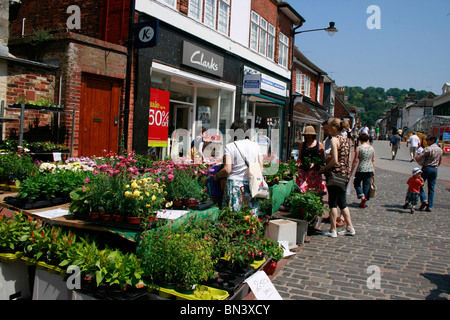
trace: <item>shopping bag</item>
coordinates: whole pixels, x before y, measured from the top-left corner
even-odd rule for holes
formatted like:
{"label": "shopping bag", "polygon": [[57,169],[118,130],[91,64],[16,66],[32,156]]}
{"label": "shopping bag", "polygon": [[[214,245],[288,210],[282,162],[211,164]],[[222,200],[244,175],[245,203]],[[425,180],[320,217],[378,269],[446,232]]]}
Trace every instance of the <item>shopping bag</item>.
{"label": "shopping bag", "polygon": [[266,182],[262,173],[261,167],[259,163],[248,163],[249,173],[248,171],[249,179],[249,187],[251,192],[252,198],[262,198],[267,199],[270,195],[269,188]]}
{"label": "shopping bag", "polygon": [[245,157],[242,154],[240,150],[235,143],[235,145],[241,156],[245,162],[248,167],[249,185],[250,190],[252,198],[262,198],[266,199],[269,198],[270,194],[269,188],[263,176],[261,167],[259,163],[249,163]]}
{"label": "shopping bag", "polygon": [[374,181],[374,177],[372,176],[370,184],[370,189],[369,194],[370,198],[374,198],[376,193],[376,186]]}

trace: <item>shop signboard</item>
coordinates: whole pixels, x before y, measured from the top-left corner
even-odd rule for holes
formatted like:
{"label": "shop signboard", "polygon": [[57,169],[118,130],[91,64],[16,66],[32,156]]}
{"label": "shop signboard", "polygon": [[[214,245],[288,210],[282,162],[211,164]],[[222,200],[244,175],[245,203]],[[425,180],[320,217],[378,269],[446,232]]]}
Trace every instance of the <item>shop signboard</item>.
{"label": "shop signboard", "polygon": [[134,44],[136,49],[144,48],[153,47],[157,45],[158,35],[158,31],[159,21],[156,19],[151,19],[147,21],[135,24],[135,42]]}
{"label": "shop signboard", "polygon": [[260,94],[261,84],[261,74],[246,74],[244,75],[243,88],[243,94]]}
{"label": "shop signboard", "polygon": [[287,87],[287,83],[279,80],[266,74],[258,72],[258,71],[247,66],[245,66],[244,69],[244,82],[245,80],[246,75],[253,74],[260,74],[260,89],[276,94],[283,97],[287,97],[288,95]]}
{"label": "shop signboard", "polygon": [[219,77],[223,77],[224,61],[223,57],[201,47],[195,45],[187,41],[183,41],[183,48],[182,63],[187,66],[212,74]]}
{"label": "shop signboard", "polygon": [[443,135],[442,140],[445,141],[450,141],[450,132],[443,132]]}
{"label": "shop signboard", "polygon": [[170,92],[162,90],[151,88],[150,91],[149,121],[148,134],[148,146],[159,147],[167,147],[168,134],[169,108]]}

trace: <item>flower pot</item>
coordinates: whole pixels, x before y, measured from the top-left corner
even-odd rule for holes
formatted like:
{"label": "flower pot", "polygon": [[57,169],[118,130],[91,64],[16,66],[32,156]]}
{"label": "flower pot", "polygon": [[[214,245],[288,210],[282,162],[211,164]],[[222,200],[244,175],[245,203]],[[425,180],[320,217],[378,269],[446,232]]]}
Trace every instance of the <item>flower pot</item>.
{"label": "flower pot", "polygon": [[124,220],[124,216],[116,214],[113,214],[112,216],[112,220],[115,222],[123,222]]}
{"label": "flower pot", "polygon": [[100,215],[101,220],[104,221],[111,221],[112,217],[112,215],[110,214],[104,214]]}
{"label": "flower pot", "polygon": [[174,200],[173,202],[173,206],[176,207],[182,207],[183,205],[183,200]]}
{"label": "flower pot", "polygon": [[100,214],[96,212],[90,212],[89,215],[90,219],[91,219],[95,220],[100,218]]}
{"label": "flower pot", "polygon": [[141,217],[127,217],[126,219],[128,223],[135,224],[140,224],[142,219]]}
{"label": "flower pot", "polygon": [[186,200],[186,206],[189,207],[196,206],[197,204],[197,200],[195,199],[190,199]]}
{"label": "flower pot", "polygon": [[277,266],[277,262],[275,261],[271,261],[265,265],[263,269],[267,275],[272,275],[275,271]]}

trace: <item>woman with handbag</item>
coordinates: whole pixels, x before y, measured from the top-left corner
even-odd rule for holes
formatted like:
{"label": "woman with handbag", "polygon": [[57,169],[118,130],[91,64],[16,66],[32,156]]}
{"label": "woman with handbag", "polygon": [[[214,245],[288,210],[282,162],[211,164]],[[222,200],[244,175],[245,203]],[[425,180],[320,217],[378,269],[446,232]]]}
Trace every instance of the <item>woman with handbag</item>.
{"label": "woman with handbag", "polygon": [[327,178],[328,199],[328,203],[330,210],[330,230],[322,233],[331,237],[337,237],[336,221],[338,214],[338,206],[346,222],[346,229],[339,232],[339,235],[355,235],[356,233],[353,226],[346,200],[346,188],[350,174],[349,155],[350,157],[350,143],[349,139],[340,134],[345,129],[349,127],[348,121],[335,118],[328,119],[328,127],[331,137],[331,158],[327,164],[319,169],[318,173],[324,173]]}
{"label": "woman with handbag", "polygon": [[356,168],[355,176],[353,184],[357,194],[358,199],[361,199],[361,203],[358,206],[362,208],[366,208],[370,198],[371,182],[374,172],[375,150],[369,142],[369,136],[363,132],[359,137],[360,144],[361,145],[357,147],[355,155],[352,163],[351,172]]}
{"label": "woman with handbag", "polygon": [[231,125],[230,129],[234,130],[235,140],[225,145],[223,161],[224,167],[214,175],[214,179],[218,181],[222,178],[227,177],[226,185],[224,189],[223,206],[228,207],[236,212],[242,209],[244,205],[251,207],[254,214],[258,214],[258,198],[252,196],[249,183],[249,163],[259,163],[262,172],[263,168],[263,157],[258,144],[250,140],[246,135],[249,126],[243,121],[237,120]]}

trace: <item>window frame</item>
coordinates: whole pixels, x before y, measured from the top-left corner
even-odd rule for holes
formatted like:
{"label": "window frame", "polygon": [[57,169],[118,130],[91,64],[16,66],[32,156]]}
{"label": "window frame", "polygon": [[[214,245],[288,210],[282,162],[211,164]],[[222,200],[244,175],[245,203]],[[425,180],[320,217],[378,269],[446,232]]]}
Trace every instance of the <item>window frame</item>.
{"label": "window frame", "polygon": [[279,32],[279,45],[278,60],[278,64],[283,67],[287,69],[288,68],[289,52],[289,37],[288,37],[281,32]]}
{"label": "window frame", "polygon": [[[177,2],[176,0],[157,0],[157,1],[170,7],[170,8],[177,9]],[[170,4],[169,1],[171,2],[173,1],[173,4]]]}
{"label": "window frame", "polygon": [[[203,23],[208,27],[213,28],[211,29],[216,29],[217,25],[217,18],[218,12],[217,1],[219,0],[205,0],[204,4],[204,8],[203,13],[204,11],[204,19]],[[207,22],[207,13],[209,13],[207,9],[208,1],[210,1],[213,3],[212,8],[212,25],[209,25]]]}
{"label": "window frame", "polygon": [[[229,35],[230,19],[230,13],[231,7],[230,0],[218,0],[217,7],[217,27],[214,29],[219,32],[228,36]],[[222,5],[227,7],[226,8],[224,17],[225,16],[226,17],[225,22],[225,31],[222,31],[220,27],[221,27],[221,13]]]}
{"label": "window frame", "polygon": [[[203,0],[189,0],[188,7],[188,17],[189,17],[197,21],[202,22],[203,14]],[[193,7],[194,9],[194,1],[197,6],[199,11],[198,16],[195,16],[192,10]]]}

